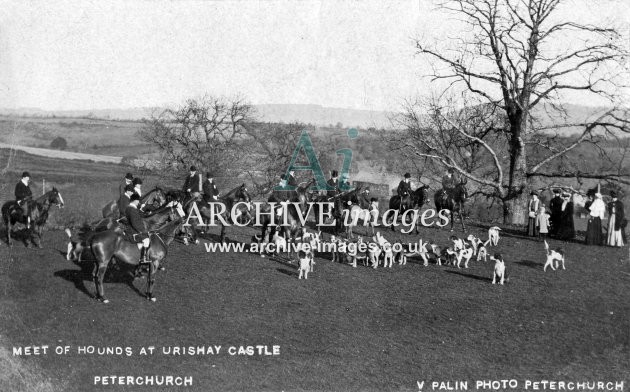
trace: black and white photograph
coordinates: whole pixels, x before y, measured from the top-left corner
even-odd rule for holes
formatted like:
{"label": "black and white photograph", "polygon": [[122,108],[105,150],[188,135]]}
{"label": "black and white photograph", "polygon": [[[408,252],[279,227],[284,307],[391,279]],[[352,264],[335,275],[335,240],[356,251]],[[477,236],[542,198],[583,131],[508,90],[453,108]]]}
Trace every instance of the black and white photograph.
{"label": "black and white photograph", "polygon": [[0,391],[50,392],[133,391],[475,391],[630,391],[630,252],[626,211],[630,197],[630,3],[622,0],[210,0],[0,1]]}

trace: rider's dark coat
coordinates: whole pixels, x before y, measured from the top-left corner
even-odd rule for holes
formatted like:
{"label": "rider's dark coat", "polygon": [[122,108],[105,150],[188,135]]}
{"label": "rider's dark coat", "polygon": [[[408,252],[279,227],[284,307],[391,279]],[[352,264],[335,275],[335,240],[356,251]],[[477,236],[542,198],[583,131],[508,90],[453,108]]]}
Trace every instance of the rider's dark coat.
{"label": "rider's dark coat", "polygon": [[130,199],[127,195],[123,193],[120,197],[117,203],[121,215],[126,213],[126,210],[130,203]]}
{"label": "rider's dark coat", "polygon": [[218,197],[219,193],[215,183],[214,182],[210,183],[207,179],[203,184],[203,191],[204,195],[203,197],[206,202],[213,202],[215,201],[214,196]]}
{"label": "rider's dark coat", "polygon": [[[132,234],[142,234],[146,235],[146,231],[141,213],[136,207],[129,205],[125,211],[125,215],[127,219],[129,230]],[[135,240],[141,240],[140,236],[135,236]]]}
{"label": "rider's dark coat", "polygon": [[334,190],[331,190],[327,191],[327,196],[329,197],[333,197],[341,193],[339,187],[339,181],[332,178],[330,178],[327,182],[327,183],[329,186],[334,188]]}
{"label": "rider's dark coat", "polygon": [[397,195],[403,197],[408,196],[412,193],[411,184],[402,180],[399,184],[397,190]]}
{"label": "rider's dark coat", "polygon": [[24,184],[21,180],[20,182],[18,182],[15,188],[15,193],[16,201],[19,201],[18,202],[23,200],[32,198],[32,192],[29,186]]}
{"label": "rider's dark coat", "polygon": [[201,192],[203,187],[202,182],[202,177],[201,173],[197,172],[192,176],[188,175],[187,176],[184,183],[183,190],[186,191],[190,188],[190,193]]}
{"label": "rider's dark coat", "polygon": [[454,174],[449,177],[448,175],[443,176],[442,181],[442,186],[444,190],[451,190],[455,188],[457,184],[457,180]]}

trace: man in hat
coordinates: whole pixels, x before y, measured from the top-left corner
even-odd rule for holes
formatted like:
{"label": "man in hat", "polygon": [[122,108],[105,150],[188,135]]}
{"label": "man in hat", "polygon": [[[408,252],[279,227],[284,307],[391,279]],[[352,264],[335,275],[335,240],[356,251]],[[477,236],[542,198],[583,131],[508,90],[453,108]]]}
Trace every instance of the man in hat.
{"label": "man in hat", "polygon": [[146,256],[150,243],[150,239],[143,220],[141,213],[138,208],[140,197],[135,193],[131,195],[129,205],[125,211],[125,215],[133,241],[137,243],[140,250],[141,250],[140,261],[142,263],[147,262]]}
{"label": "man in hat", "polygon": [[126,186],[131,185],[134,178],[132,174],[133,173],[127,172],[129,173],[126,173],[125,177],[119,184],[119,195],[122,196],[125,192],[125,190]]}
{"label": "man in hat", "polygon": [[30,175],[27,171],[23,171],[21,181],[16,184],[15,191],[15,196],[17,204],[22,208],[22,212],[27,219],[27,228],[30,228],[30,222],[29,205],[32,198],[32,192],[29,185],[30,181]]}
{"label": "man in hat", "polygon": [[191,166],[189,174],[186,178],[183,188],[184,191],[191,196],[191,198],[197,199],[200,197],[203,186],[202,177],[201,173],[198,173],[195,166]]}
{"label": "man in hat", "polygon": [[142,187],[143,181],[139,178],[134,178],[132,182],[134,193],[135,193],[142,198]]}
{"label": "man in hat", "polygon": [[219,192],[217,188],[213,178],[214,176],[212,172],[208,171],[206,174],[206,180],[203,184],[203,198],[207,203],[214,202],[218,201]]}
{"label": "man in hat", "polygon": [[561,218],[563,200],[561,196],[561,190],[557,188],[553,190],[554,197],[550,200],[550,222],[551,226],[550,231],[550,235],[554,236],[557,235],[558,229],[560,225],[560,216]]}
{"label": "man in hat", "polygon": [[327,184],[334,189],[330,190],[327,191],[327,196],[330,198],[334,197],[340,194],[340,190],[338,178],[338,174],[337,170],[333,170],[331,174],[331,178],[327,181]]}
{"label": "man in hat", "polygon": [[411,176],[408,172],[404,174],[404,179],[400,181],[400,182],[397,189],[397,195],[401,197],[401,201],[406,198],[410,196],[412,192],[410,180]]}
{"label": "man in hat", "polygon": [[128,206],[129,206],[131,197],[134,193],[134,189],[132,185],[131,184],[126,186],[123,193],[120,197],[117,203],[120,215],[120,216],[124,216],[125,213]]}

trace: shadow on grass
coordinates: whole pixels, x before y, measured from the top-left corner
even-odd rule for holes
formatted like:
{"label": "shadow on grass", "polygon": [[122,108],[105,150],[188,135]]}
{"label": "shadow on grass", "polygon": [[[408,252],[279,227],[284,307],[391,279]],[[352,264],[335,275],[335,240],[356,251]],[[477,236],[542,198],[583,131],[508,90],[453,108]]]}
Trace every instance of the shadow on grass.
{"label": "shadow on grass", "polygon": [[[67,269],[56,271],[54,275],[74,284],[75,288],[86,295],[91,298],[95,298],[95,295],[88,290],[85,283],[87,281],[91,283],[94,281],[92,277],[94,266],[94,262],[85,259],[83,262],[74,262],[74,264],[81,269]],[[134,280],[133,273],[136,266],[129,266],[114,262],[109,264],[104,279],[104,285],[110,283],[124,283],[140,296],[144,297],[144,295],[134,284]],[[137,279],[144,284],[147,284],[140,279]]]}
{"label": "shadow on grass", "polygon": [[542,264],[534,261],[528,260],[522,260],[514,263],[525,266],[531,268],[536,269],[540,269],[542,266]]}
{"label": "shadow on grass", "polygon": [[458,271],[450,270],[446,270],[445,272],[462,276],[481,281],[492,282],[492,279],[487,277],[475,275]]}
{"label": "shadow on grass", "polygon": [[277,268],[276,270],[281,273],[291,277],[297,277],[299,276],[297,272],[295,271],[285,269],[281,268]]}

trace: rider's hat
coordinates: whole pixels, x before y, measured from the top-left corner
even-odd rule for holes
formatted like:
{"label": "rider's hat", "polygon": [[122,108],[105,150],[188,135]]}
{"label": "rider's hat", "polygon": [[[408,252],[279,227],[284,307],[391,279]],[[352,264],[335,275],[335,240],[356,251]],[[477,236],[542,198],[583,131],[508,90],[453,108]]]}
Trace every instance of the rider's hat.
{"label": "rider's hat", "polygon": [[214,173],[210,171],[209,170],[206,174],[207,179],[208,178],[212,178],[214,177]]}
{"label": "rider's hat", "polygon": [[133,180],[133,176],[132,173],[128,172],[127,174],[126,172],[125,179],[132,180]]}
{"label": "rider's hat", "polygon": [[139,178],[134,178],[132,183],[134,184],[132,185],[139,185],[137,184],[141,185],[143,184],[142,180]]}
{"label": "rider's hat", "polygon": [[408,172],[404,174],[404,178],[411,178],[411,176],[409,172]]}
{"label": "rider's hat", "polygon": [[453,168],[449,168],[448,171],[448,173],[454,173],[454,169]]}
{"label": "rider's hat", "polygon": [[553,191],[554,194],[560,194],[561,192],[562,191],[558,188],[555,188]]}
{"label": "rider's hat", "polygon": [[615,198],[617,197],[617,195],[615,191],[610,191],[610,197]]}
{"label": "rider's hat", "polygon": [[197,170],[195,166],[191,166],[190,169],[191,173],[192,172],[198,171]]}
{"label": "rider's hat", "polygon": [[131,202],[135,201],[139,201],[140,200],[140,196],[136,193],[135,193],[131,195],[130,200]]}
{"label": "rider's hat", "polygon": [[134,188],[133,185],[129,184],[130,185],[126,185],[124,189],[124,192],[134,192]]}
{"label": "rider's hat", "polygon": [[29,172],[25,171],[22,173],[22,178],[29,177],[30,179],[30,175]]}
{"label": "rider's hat", "polygon": [[334,177],[338,177],[338,172],[337,170],[333,170],[331,176]]}

